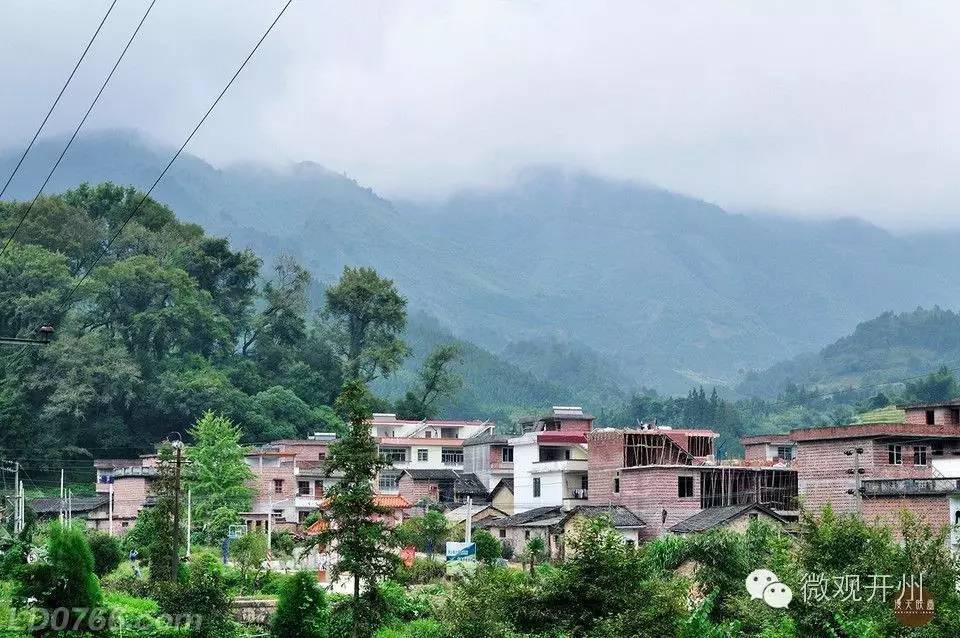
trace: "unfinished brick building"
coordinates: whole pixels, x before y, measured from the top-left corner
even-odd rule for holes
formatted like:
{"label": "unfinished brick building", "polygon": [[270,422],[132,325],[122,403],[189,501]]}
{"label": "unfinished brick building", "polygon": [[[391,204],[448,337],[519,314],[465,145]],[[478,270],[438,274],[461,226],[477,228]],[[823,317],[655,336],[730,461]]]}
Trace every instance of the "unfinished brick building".
{"label": "unfinished brick building", "polygon": [[[960,399],[947,402],[904,406],[905,416],[901,422],[852,424],[845,426],[794,429],[786,436],[795,447],[795,457],[791,465],[797,472],[802,506],[817,513],[829,503],[836,512],[860,514],[865,520],[896,527],[901,510],[908,509],[935,528],[960,522]],[[745,447],[757,444],[749,439],[744,441]]]}
{"label": "unfinished brick building", "polygon": [[784,465],[767,462],[718,463],[715,459],[714,442],[718,435],[714,431],[697,429],[673,429],[652,426],[633,430],[609,429],[596,430],[588,433],[589,477],[589,505],[623,505],[634,512],[647,524],[642,533],[648,538],[665,533],[673,526],[705,509],[752,503],[759,503],[781,513],[792,515],[796,508],[797,478],[795,473]]}

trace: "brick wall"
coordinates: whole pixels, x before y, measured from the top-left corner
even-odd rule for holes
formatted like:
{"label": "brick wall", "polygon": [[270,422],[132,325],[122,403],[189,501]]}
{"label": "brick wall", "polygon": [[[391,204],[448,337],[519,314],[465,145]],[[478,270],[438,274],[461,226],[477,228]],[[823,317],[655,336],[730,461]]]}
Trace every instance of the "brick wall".
{"label": "brick wall", "polygon": [[856,498],[852,495],[847,494],[847,490],[856,486],[855,477],[845,472],[853,467],[853,457],[844,454],[845,450],[858,447],[865,449],[858,463],[867,471],[861,477],[866,478],[876,475],[874,467],[877,456],[874,450],[874,441],[867,439],[846,439],[846,440],[800,441],[796,447],[796,457],[791,466],[797,470],[799,491],[801,502],[805,508],[818,512],[829,502],[837,512],[851,513],[856,511]]}
{"label": "brick wall", "polygon": [[745,460],[766,460],[767,443],[757,443],[755,444],[744,444],[744,456]]}
{"label": "brick wall", "polygon": [[399,494],[414,506],[424,498],[435,503],[439,501],[439,487],[437,481],[426,481],[424,480],[414,481],[409,474],[404,473],[398,482]]}
{"label": "brick wall", "polygon": [[895,535],[899,537],[898,529],[901,511],[905,509],[921,519],[934,530],[938,530],[950,524],[949,501],[945,496],[906,496],[904,497],[876,497],[864,498],[862,504],[861,515],[865,522],[872,524],[880,524],[888,526],[894,529]]}
{"label": "brick wall", "polygon": [[143,477],[117,477],[113,483],[114,501],[114,514],[115,518],[131,519],[136,517],[144,503],[148,492],[147,480]]}
{"label": "brick wall", "polygon": [[609,503],[620,504],[622,495],[613,494],[613,486],[614,478],[619,472],[623,464],[623,433],[618,431],[593,431],[588,436],[588,481],[589,485],[588,496],[590,504],[605,504]]}

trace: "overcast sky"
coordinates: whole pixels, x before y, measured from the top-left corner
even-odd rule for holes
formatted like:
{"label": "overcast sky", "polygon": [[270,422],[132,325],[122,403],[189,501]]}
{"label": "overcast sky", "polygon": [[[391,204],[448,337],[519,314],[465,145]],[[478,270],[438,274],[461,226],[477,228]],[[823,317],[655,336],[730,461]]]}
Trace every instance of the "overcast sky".
{"label": "overcast sky", "polygon": [[[563,163],[610,176],[643,180],[737,209],[769,209],[809,215],[854,214],[889,227],[960,225],[960,57],[956,53],[960,8],[951,2],[713,2],[661,3],[542,0],[388,1],[384,2],[297,0],[188,150],[217,164],[249,159],[273,162],[312,160],[347,174],[387,195],[436,196],[466,184],[495,183],[528,163]],[[280,0],[214,1],[160,0],[87,125],[91,128],[133,127],[160,141],[178,145],[281,6]],[[30,137],[106,8],[110,0],[8,0],[0,5],[0,71],[0,147],[20,146]],[[147,5],[147,0],[121,0],[49,126],[53,134],[71,129],[88,103]]]}

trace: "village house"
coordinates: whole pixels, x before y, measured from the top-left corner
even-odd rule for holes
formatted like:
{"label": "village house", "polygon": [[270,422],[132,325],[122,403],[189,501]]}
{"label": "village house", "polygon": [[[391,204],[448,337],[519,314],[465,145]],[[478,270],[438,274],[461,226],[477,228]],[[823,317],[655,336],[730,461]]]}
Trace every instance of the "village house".
{"label": "village house", "polygon": [[662,426],[648,425],[637,429],[600,429],[588,433],[590,505],[603,506],[621,505],[633,512],[646,524],[641,533],[643,538],[650,538],[669,532],[674,526],[706,509],[758,503],[788,517],[795,517],[797,508],[797,474],[783,463],[764,459],[753,461],[741,460],[718,462],[715,457],[715,432],[703,429],[674,429]]}
{"label": "village house", "polygon": [[[798,474],[800,492],[804,507],[816,512],[821,510],[828,504],[839,513],[857,513],[870,523],[876,522],[895,527],[902,509],[907,509],[935,528],[960,523],[960,398],[945,402],[903,406],[902,417],[881,422],[864,422],[841,426],[794,429],[786,436],[795,447],[795,457],[791,464]],[[953,544],[959,540],[954,531]]]}
{"label": "village house", "polygon": [[745,504],[704,509],[692,516],[676,524],[670,528],[671,532],[682,535],[705,532],[714,529],[720,528],[742,533],[746,531],[751,521],[759,519],[778,526],[784,526],[788,524],[788,520],[774,511],[760,504],[754,502]]}
{"label": "village house", "polygon": [[474,474],[459,472],[449,469],[406,469],[401,471],[401,475],[397,483],[397,493],[413,504],[418,505],[438,504],[450,506],[456,506],[466,502],[466,498],[471,498],[479,504],[487,502],[488,494],[482,482]]}
{"label": "village house", "polygon": [[513,478],[513,447],[509,442],[509,435],[493,434],[489,432],[484,432],[466,439],[463,444],[464,464],[464,471],[476,475],[488,490],[492,490],[501,480]]}
{"label": "village house", "polygon": [[378,492],[388,494],[399,494],[399,483],[403,470],[412,469],[434,470],[443,469],[464,472],[464,440],[483,433],[492,432],[494,424],[488,421],[468,421],[434,420],[415,421],[398,419],[394,413],[375,413],[371,421],[371,433],[377,440],[381,456],[391,462],[391,467],[380,471],[376,487]]}
{"label": "village house", "polygon": [[522,435],[510,438],[508,442],[513,447],[513,508],[516,513],[542,508],[557,507],[568,510],[579,504],[586,504],[588,492],[588,473],[587,434],[590,430],[594,417],[585,413],[581,407],[554,406],[547,414],[538,418],[532,418],[521,421]]}

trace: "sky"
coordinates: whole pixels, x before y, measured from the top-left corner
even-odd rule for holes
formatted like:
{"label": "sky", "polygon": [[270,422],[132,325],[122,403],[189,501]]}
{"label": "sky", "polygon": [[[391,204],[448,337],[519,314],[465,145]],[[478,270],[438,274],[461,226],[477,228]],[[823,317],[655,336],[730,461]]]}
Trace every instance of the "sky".
{"label": "sky", "polygon": [[[944,2],[618,2],[598,0],[392,0],[388,2],[296,0],[188,149],[218,166],[246,160],[276,164],[308,160],[347,174],[387,196],[440,198],[461,187],[498,184],[530,164],[560,164],[615,178],[634,179],[717,203],[731,210],[771,211],[810,216],[857,216],[889,228],[960,227],[960,88],[956,36],[960,5]],[[180,144],[283,4],[280,0],[159,0],[87,124],[86,129],[133,128],[162,143]],[[0,42],[0,147],[19,148],[29,139],[111,0],[9,0],[0,6],[4,35]],[[72,131],[148,4],[147,0],[120,0],[45,131],[53,135]]]}

